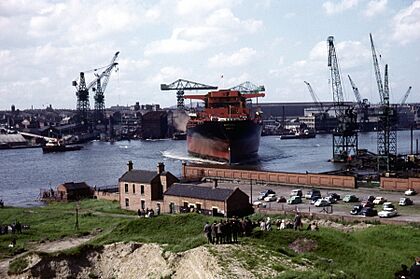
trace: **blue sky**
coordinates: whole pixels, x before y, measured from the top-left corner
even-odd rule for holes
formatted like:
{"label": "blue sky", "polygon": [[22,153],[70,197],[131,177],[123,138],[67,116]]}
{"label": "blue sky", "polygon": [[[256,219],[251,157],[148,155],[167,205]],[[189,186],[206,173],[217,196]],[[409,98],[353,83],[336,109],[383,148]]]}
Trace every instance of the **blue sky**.
{"label": "blue sky", "polygon": [[[369,31],[373,34],[377,50],[381,56],[381,70],[387,62],[390,70],[391,102],[399,102],[409,86],[414,86],[407,102],[420,102],[419,90],[420,46],[420,1],[352,0],[307,1],[183,0],[140,1],[136,0],[114,1],[37,1],[12,0],[0,2],[0,61],[2,68],[0,75],[0,109],[9,109],[13,103],[18,108],[41,108],[51,104],[57,108],[76,108],[75,88],[70,85],[80,72],[108,64],[115,52],[120,50],[119,71],[112,74],[105,95],[106,106],[140,103],[159,103],[164,106],[176,105],[175,92],[161,92],[159,85],[182,78],[227,88],[248,80],[254,83],[265,85],[267,95],[263,102],[312,101],[303,80],[310,82],[320,99],[326,101],[332,99],[327,62],[327,36],[334,35],[346,100],[355,100],[346,75],[351,75],[363,97],[368,98],[372,104],[379,101],[373,69],[369,40]],[[87,76],[89,82],[94,76]]]}

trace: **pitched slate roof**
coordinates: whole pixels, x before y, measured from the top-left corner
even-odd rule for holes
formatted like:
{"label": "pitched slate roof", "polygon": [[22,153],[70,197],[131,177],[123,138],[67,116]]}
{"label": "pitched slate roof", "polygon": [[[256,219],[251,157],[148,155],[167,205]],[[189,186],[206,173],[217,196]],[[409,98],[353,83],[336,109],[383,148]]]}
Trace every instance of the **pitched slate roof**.
{"label": "pitched slate roof", "polygon": [[120,178],[119,181],[125,182],[144,183],[149,183],[158,175],[156,171],[136,170],[126,171]]}
{"label": "pitched slate roof", "polygon": [[80,189],[91,188],[84,182],[68,182],[61,184],[68,190],[75,190]]}
{"label": "pitched slate roof", "polygon": [[235,190],[229,189],[219,188],[205,187],[193,185],[185,184],[180,184],[176,183],[171,186],[164,194],[165,195],[185,197],[201,199],[210,200],[221,201],[226,201],[229,197]]}

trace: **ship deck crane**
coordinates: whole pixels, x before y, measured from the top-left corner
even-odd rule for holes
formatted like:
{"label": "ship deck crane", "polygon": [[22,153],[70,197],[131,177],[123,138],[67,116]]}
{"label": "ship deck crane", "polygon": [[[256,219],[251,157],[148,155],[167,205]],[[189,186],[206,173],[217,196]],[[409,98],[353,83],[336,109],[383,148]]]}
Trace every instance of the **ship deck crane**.
{"label": "ship deck crane", "polygon": [[388,65],[385,65],[384,85],[382,82],[379,66],[373,41],[372,34],[370,34],[371,47],[373,62],[381,103],[378,125],[377,140],[378,171],[384,170],[389,171],[393,168],[393,161],[395,161],[397,150],[397,143],[396,120],[396,110],[390,106],[389,99],[388,70]]}
{"label": "ship deck crane", "polygon": [[334,37],[330,36],[327,41],[328,43],[328,66],[330,67],[331,81],[333,97],[334,107],[338,123],[336,128],[333,133],[333,162],[345,162],[353,155],[357,155],[358,146],[357,121],[357,116],[352,107],[346,106],[344,103],[344,98],[342,85],[337,56],[334,44]]}
{"label": "ship deck crane", "polygon": [[399,104],[404,105],[405,105],[406,101],[410,94],[412,87],[413,86],[409,86],[409,87],[402,99],[401,103]]}
{"label": "ship deck crane", "polygon": [[161,84],[161,90],[163,91],[172,90],[176,90],[177,92],[177,107],[180,111],[185,109],[184,102],[184,91],[187,90],[213,90],[217,89],[217,86],[215,86],[207,85],[183,79],[179,79],[169,84]]}

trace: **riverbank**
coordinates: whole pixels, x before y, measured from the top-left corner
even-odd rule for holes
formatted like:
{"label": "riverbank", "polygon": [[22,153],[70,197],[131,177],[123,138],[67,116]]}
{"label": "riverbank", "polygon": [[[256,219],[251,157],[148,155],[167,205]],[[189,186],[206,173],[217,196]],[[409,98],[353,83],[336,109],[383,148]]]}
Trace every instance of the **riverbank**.
{"label": "riverbank", "polygon": [[[140,247],[145,243],[151,243],[145,249],[154,251],[152,256],[163,257],[170,267],[169,256],[180,257],[192,249],[203,247],[200,253],[211,255],[210,261],[215,261],[221,278],[231,278],[234,274],[228,273],[232,265],[243,269],[254,277],[295,278],[330,278],[330,274],[335,274],[337,278],[374,278],[391,277],[399,268],[402,263],[409,265],[418,254],[420,243],[420,227],[411,225],[400,226],[392,225],[364,225],[360,222],[355,224],[343,224],[319,221],[320,231],[294,230],[289,229],[278,231],[274,225],[272,231],[262,231],[256,227],[250,237],[241,237],[238,244],[208,245],[202,232],[205,221],[213,222],[214,218],[196,214],[161,215],[155,218],[139,218],[133,213],[119,209],[118,203],[93,200],[86,200],[79,203],[79,230],[75,229],[75,213],[76,203],[54,204],[45,207],[27,208],[5,208],[0,210],[0,219],[3,224],[17,221],[30,227],[19,234],[0,235],[0,258],[4,261],[13,256],[19,256],[13,260],[22,266],[14,270],[19,272],[26,269],[30,261],[18,257],[25,251],[36,254],[43,264],[49,263],[50,272],[55,272],[54,262],[63,261],[76,265],[80,264],[79,268],[72,270],[71,276],[77,278],[90,273],[100,275],[99,260],[94,260],[113,243],[139,243]],[[85,244],[65,252],[44,253],[36,253],[41,245],[80,238],[89,238]],[[125,252],[127,247],[122,244],[120,254],[114,253],[115,260],[119,261],[131,253]],[[292,216],[274,215],[271,220],[292,218]],[[16,247],[12,248],[7,247],[14,236],[17,241]],[[254,213],[250,218],[255,221],[265,216]],[[123,278],[124,274],[115,273],[116,278]],[[140,253],[137,257],[147,257],[147,254]],[[304,220],[306,229],[309,220]],[[146,275],[138,274],[139,279]],[[294,249],[302,246],[304,250]],[[175,273],[180,271],[170,269]],[[125,265],[121,261],[121,268]]]}

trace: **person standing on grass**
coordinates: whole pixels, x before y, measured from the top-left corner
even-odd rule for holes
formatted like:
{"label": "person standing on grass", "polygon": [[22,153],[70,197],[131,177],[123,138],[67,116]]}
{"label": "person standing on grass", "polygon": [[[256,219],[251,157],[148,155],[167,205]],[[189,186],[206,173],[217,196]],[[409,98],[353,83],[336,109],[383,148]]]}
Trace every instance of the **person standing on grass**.
{"label": "person standing on grass", "polygon": [[296,213],[296,215],[294,221],[294,230],[296,230],[302,226],[301,215],[298,213],[300,212]]}
{"label": "person standing on grass", "polygon": [[216,228],[216,242],[217,244],[221,244],[222,242],[222,236],[223,232],[222,229],[223,231],[222,225],[223,227],[222,222],[222,220],[221,220],[217,223]]}
{"label": "person standing on grass", "polygon": [[212,243],[211,236],[211,227],[208,221],[205,225],[203,231],[208,241],[208,244]]}
{"label": "person standing on grass", "polygon": [[217,244],[217,230],[216,223],[215,220],[211,226],[211,232],[212,244]]}
{"label": "person standing on grass", "polygon": [[420,257],[416,257],[415,259],[415,263],[411,266],[410,271],[410,277],[408,278],[415,279],[420,279]]}

